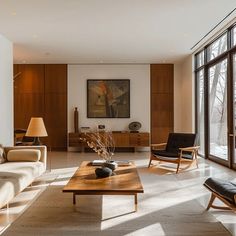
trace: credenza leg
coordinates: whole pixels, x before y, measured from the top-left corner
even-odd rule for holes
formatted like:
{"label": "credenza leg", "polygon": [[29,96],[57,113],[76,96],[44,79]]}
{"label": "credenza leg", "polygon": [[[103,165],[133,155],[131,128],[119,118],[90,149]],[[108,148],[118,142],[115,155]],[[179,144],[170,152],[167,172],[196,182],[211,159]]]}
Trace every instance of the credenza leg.
{"label": "credenza leg", "polygon": [[137,198],[137,194],[134,194],[134,199],[135,207],[135,211],[137,211],[138,205],[137,207],[138,202]]}
{"label": "credenza leg", "polygon": [[76,195],[77,194],[73,193],[73,203],[75,206],[76,202]]}

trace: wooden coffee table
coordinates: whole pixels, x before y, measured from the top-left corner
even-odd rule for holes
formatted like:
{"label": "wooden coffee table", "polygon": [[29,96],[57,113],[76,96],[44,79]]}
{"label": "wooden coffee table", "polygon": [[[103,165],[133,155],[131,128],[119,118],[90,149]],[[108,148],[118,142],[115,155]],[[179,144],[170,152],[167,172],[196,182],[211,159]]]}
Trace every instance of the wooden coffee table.
{"label": "wooden coffee table", "polygon": [[137,211],[137,194],[144,192],[135,164],[131,162],[131,165],[127,166],[118,167],[115,171],[116,175],[105,178],[96,178],[95,172],[96,166],[92,166],[89,161],[84,161],[63,189],[63,192],[69,192],[73,193],[73,204],[76,204],[76,195],[134,195],[135,211]]}

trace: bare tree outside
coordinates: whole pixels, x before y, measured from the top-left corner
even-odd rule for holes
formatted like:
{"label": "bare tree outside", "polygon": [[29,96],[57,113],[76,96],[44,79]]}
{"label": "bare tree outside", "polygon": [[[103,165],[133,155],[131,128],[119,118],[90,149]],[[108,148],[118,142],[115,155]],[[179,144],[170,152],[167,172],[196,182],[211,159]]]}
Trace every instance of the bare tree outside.
{"label": "bare tree outside", "polygon": [[[226,59],[209,68],[209,104],[210,138],[210,154],[219,157],[223,159],[227,159],[227,115],[227,59]],[[227,49],[227,39],[225,35],[224,35],[213,43],[209,49],[209,57],[210,59],[214,58],[223,52]]]}
{"label": "bare tree outside", "polygon": [[199,138],[199,143],[200,147],[199,152],[200,154],[204,154],[205,152],[204,146],[205,138],[204,119],[205,117],[204,106],[204,71],[202,68],[197,74],[197,78],[199,82],[199,105],[198,103],[200,113],[199,116],[198,122]]}
{"label": "bare tree outside", "polygon": [[[200,150],[199,151],[200,154],[206,154],[204,149],[205,143],[208,145],[210,156],[214,156],[227,161],[233,158],[229,152],[228,154],[228,148],[232,146],[228,142],[228,132],[229,134],[228,126],[231,130],[231,124],[228,124],[229,119],[228,114],[234,114],[234,135],[236,138],[236,54],[234,50],[236,43],[236,26],[234,26],[217,38],[210,44],[195,55],[195,61],[196,59],[195,67],[197,83],[197,112],[198,110],[197,119],[197,125],[198,129]],[[234,100],[232,112],[226,109],[232,108],[228,103],[228,96],[230,95],[227,90],[233,89],[228,86],[233,82],[233,87],[234,91],[233,98]],[[207,128],[205,122],[206,115],[208,118],[209,125]],[[205,127],[209,133],[209,139],[206,140],[206,136]],[[233,60],[229,59],[232,55]],[[233,162],[236,163],[236,157]],[[230,71],[227,71],[229,66]],[[205,90],[207,93],[207,98],[206,95]],[[206,91],[207,87],[208,91]]]}

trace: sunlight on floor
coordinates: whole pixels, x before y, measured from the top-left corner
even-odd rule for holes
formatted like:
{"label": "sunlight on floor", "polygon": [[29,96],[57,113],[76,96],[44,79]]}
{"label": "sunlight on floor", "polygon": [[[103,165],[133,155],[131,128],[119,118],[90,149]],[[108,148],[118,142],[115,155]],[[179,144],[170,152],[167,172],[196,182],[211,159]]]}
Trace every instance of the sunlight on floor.
{"label": "sunlight on floor", "polygon": [[[94,215],[95,218],[101,217],[100,229],[105,232],[119,228],[130,228],[129,233],[123,235],[145,235],[149,232],[158,232],[158,235],[167,235],[169,228],[163,222],[169,222],[171,218],[178,219],[175,228],[183,221],[191,220],[195,216],[200,220],[199,215],[201,215],[210,221],[214,220],[210,218],[204,210],[208,202],[210,194],[203,186],[204,181],[210,176],[225,179],[236,179],[236,173],[233,171],[212,162],[199,159],[199,170],[194,166],[190,169],[183,171],[176,175],[173,170],[173,165],[157,165],[147,168],[149,156],[149,152],[137,152],[135,153],[117,153],[114,159],[125,160],[135,160],[142,182],[145,182],[144,189],[144,194],[138,194],[138,211],[134,213],[134,201],[133,196],[102,196],[100,206],[93,205],[93,207],[99,207],[101,211],[101,215]],[[60,188],[64,186],[82,161],[87,160],[92,160],[98,157],[94,153],[58,152],[49,152],[50,166],[51,171],[48,171],[34,182],[33,186],[28,188],[13,199],[8,210],[3,208],[0,212],[0,231],[4,229],[17,219],[37,198],[49,186],[56,188]],[[225,225],[231,232],[236,233],[236,214],[232,212],[210,210],[209,212]],[[87,217],[94,213],[87,208],[88,197],[79,196],[78,203],[76,207],[76,211],[82,213]],[[67,199],[69,210],[72,206],[72,194],[64,195],[61,195]],[[134,221],[141,224],[142,228],[133,226]],[[157,221],[153,222],[153,216],[157,217]],[[144,223],[147,219],[151,219],[149,223]],[[91,204],[96,204],[95,202],[91,201]],[[179,216],[174,212],[178,212]]]}

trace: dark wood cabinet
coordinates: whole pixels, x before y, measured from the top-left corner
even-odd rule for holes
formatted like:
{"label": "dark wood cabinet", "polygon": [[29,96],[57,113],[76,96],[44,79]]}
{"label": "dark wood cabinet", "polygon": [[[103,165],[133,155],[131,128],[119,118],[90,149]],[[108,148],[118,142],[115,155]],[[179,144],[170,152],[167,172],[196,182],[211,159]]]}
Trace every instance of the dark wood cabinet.
{"label": "dark wood cabinet", "polygon": [[144,147],[149,146],[149,133],[130,133],[129,136],[129,144],[130,146],[139,147]]}
{"label": "dark wood cabinet", "polygon": [[[147,132],[134,133],[124,132],[114,132],[112,134],[115,146],[116,147],[134,147],[132,148],[139,147],[149,147],[149,133]],[[69,133],[69,137],[68,147],[78,147],[82,148],[87,146],[86,143],[80,139],[86,137],[85,134],[81,133]],[[87,138],[89,135],[88,133],[88,135]]]}
{"label": "dark wood cabinet", "polygon": [[123,133],[114,133],[112,134],[115,146],[116,147],[129,147],[129,133],[127,132]]}

